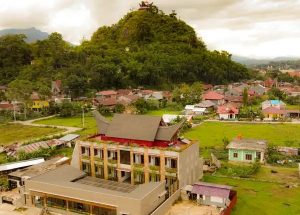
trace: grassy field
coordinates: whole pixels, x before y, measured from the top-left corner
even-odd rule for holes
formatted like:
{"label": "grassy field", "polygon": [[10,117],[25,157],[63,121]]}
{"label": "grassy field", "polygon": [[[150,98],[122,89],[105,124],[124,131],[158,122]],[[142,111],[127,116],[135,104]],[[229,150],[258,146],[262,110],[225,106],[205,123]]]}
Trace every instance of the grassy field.
{"label": "grassy field", "polygon": [[[34,123],[37,124],[54,125],[61,126],[78,127],[82,128],[83,126],[82,121],[82,117],[78,116],[74,116],[76,117],[63,118],[59,117],[55,117],[47,119],[35,121]],[[87,135],[94,134],[97,132],[96,123],[94,117],[90,115],[87,115],[85,118],[85,123],[84,130],[76,132],[77,133],[81,135]]]}
{"label": "grassy field", "polygon": [[44,137],[45,135],[49,135],[58,133],[64,130],[56,128],[54,128],[30,126],[26,126],[19,124],[4,124],[0,125],[0,145],[5,145],[13,143],[20,141],[29,141],[33,139],[36,139]]}
{"label": "grassy field", "polygon": [[181,114],[181,111],[170,110],[166,109],[161,109],[157,110],[153,110],[148,112],[147,115],[162,116],[164,114],[173,114],[177,115]]}
{"label": "grassy field", "polygon": [[192,129],[185,134],[185,136],[191,139],[200,141],[200,147],[222,147],[223,143],[222,141],[224,137],[228,138],[230,140],[240,135],[245,138],[265,139],[270,144],[285,146],[293,146],[300,147],[300,124],[251,124],[233,123],[211,122],[204,122],[204,123]]}
{"label": "grassy field", "polygon": [[224,178],[213,176],[205,176],[204,181],[213,183],[224,184],[232,186],[237,192],[238,199],[237,204],[232,213],[232,215],[250,215],[254,214],[259,215],[275,215],[290,214],[288,215],[300,214],[300,188],[287,188],[281,184],[268,182],[262,182],[247,180]]}

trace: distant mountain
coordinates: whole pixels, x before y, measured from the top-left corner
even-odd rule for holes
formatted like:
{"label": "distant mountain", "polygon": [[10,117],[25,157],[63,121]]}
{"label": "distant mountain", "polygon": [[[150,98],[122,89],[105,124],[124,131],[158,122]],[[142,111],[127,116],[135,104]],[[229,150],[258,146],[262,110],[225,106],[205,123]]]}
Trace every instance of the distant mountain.
{"label": "distant mountain", "polygon": [[257,65],[268,64],[271,62],[288,61],[294,61],[299,59],[300,58],[292,57],[284,57],[268,58],[264,58],[260,59],[250,58],[234,55],[232,57],[233,62],[234,61],[240,63],[249,67],[252,67]]}
{"label": "distant mountain", "polygon": [[38,40],[43,40],[47,38],[48,38],[49,34],[45,32],[43,32],[33,27],[32,28],[22,29],[6,29],[0,30],[0,36],[11,34],[23,34],[27,36],[26,42],[30,43],[34,42]]}

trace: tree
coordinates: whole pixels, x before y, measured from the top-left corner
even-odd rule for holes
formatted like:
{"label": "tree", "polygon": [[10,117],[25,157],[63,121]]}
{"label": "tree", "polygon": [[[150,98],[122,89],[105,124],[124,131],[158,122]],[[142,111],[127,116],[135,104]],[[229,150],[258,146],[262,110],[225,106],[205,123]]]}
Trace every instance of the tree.
{"label": "tree", "polygon": [[248,104],[248,99],[249,101],[248,94],[248,89],[245,87],[243,91],[243,105],[245,108]]}
{"label": "tree", "polygon": [[149,106],[148,108],[148,104],[146,100],[142,98],[139,98],[138,100],[133,103],[134,108],[135,107],[138,114],[145,114],[148,110]]}
{"label": "tree", "polygon": [[115,105],[114,110],[115,113],[123,113],[125,110],[125,106],[122,104],[119,103]]}
{"label": "tree", "polygon": [[25,120],[27,117],[27,108],[30,103],[31,102],[30,97],[33,91],[33,87],[31,82],[27,80],[17,80],[19,79],[12,81],[8,86],[7,94],[6,94],[8,98],[12,101],[16,101],[21,102],[24,104],[24,110]]}
{"label": "tree", "polygon": [[197,103],[201,101],[202,89],[202,84],[198,82],[196,82],[191,85],[183,84],[182,84],[174,89],[173,94],[173,100],[183,105],[192,104],[193,104]]}
{"label": "tree", "polygon": [[32,56],[30,47],[25,41],[26,36],[24,35],[6,35],[1,37],[0,38],[0,84],[7,84],[14,80],[19,74],[21,68],[25,65],[29,65],[32,59]]}

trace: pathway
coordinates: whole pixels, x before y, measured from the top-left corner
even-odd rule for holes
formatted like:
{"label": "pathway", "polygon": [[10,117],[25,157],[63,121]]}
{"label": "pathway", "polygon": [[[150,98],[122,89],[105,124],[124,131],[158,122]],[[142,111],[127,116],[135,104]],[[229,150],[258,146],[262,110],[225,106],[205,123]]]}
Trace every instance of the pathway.
{"label": "pathway", "polygon": [[[16,123],[21,124],[27,126],[45,127],[49,127],[56,128],[64,130],[64,131],[59,133],[59,134],[64,135],[71,133],[72,133],[83,130],[83,128],[75,127],[64,126],[52,125],[38,124],[33,122],[45,119],[49,119],[50,118],[55,117],[55,115],[52,116],[44,117],[31,120],[24,121],[20,121],[12,122],[10,123]],[[49,135],[44,136],[50,139],[56,136],[58,134],[52,134],[50,135]]]}

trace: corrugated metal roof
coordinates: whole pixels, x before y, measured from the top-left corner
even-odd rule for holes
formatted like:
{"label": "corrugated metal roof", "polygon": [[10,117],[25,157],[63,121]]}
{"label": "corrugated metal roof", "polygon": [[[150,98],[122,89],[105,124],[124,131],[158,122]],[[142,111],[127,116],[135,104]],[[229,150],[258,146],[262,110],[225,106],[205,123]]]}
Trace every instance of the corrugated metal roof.
{"label": "corrugated metal roof", "polygon": [[25,167],[35,165],[41,163],[45,161],[44,158],[35,158],[37,159],[32,159],[28,160],[15,162],[6,164],[0,165],[0,171],[5,171],[12,170]]}
{"label": "corrugated metal roof", "polygon": [[75,134],[68,134],[64,136],[59,139],[61,141],[69,142],[73,140],[74,140],[80,136],[81,135]]}
{"label": "corrugated metal roof", "polygon": [[193,193],[206,196],[214,196],[224,198],[229,198],[229,196],[231,188],[230,186],[214,184],[210,183],[209,183],[200,182],[193,185],[192,192]]}

